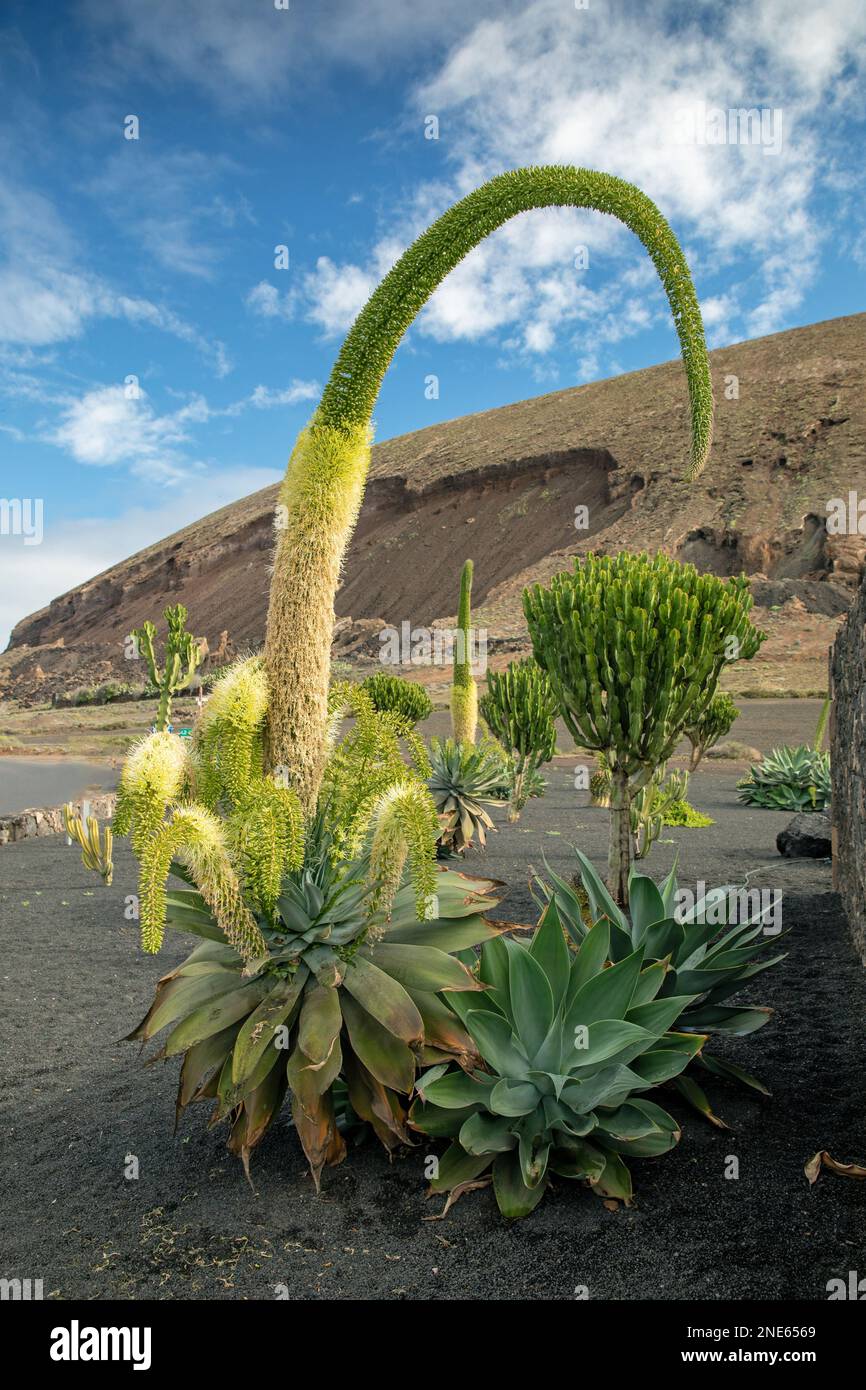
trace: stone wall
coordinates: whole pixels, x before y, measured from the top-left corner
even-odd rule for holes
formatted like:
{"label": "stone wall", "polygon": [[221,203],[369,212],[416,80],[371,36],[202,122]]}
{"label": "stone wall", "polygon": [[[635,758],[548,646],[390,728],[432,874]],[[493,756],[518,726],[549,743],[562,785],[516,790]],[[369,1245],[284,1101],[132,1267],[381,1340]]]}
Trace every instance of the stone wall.
{"label": "stone wall", "polygon": [[834,645],[830,658],[830,676],[833,701],[831,716],[832,795],[834,885],[841,894],[856,947],[866,965],[866,584],[864,580]]}
{"label": "stone wall", "polygon": [[[0,816],[0,846],[34,836],[52,835],[64,830],[63,807],[50,808],[30,808],[16,813]],[[103,822],[113,817],[116,798],[114,792],[88,797],[90,813]],[[74,804],[80,808],[80,800]]]}

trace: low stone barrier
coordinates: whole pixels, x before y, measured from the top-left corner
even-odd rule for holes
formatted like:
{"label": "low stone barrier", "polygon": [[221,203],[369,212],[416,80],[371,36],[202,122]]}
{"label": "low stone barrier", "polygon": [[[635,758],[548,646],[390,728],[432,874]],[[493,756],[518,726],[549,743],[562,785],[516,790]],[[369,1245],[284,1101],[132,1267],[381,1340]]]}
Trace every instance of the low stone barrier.
{"label": "low stone barrier", "polygon": [[[64,831],[63,806],[48,808],[30,808],[17,812],[0,816],[0,846],[35,836],[51,835]],[[90,813],[102,821],[110,819],[114,812],[116,797],[115,793],[105,793],[86,798],[79,798],[72,803],[80,808],[83,799],[88,803]]]}

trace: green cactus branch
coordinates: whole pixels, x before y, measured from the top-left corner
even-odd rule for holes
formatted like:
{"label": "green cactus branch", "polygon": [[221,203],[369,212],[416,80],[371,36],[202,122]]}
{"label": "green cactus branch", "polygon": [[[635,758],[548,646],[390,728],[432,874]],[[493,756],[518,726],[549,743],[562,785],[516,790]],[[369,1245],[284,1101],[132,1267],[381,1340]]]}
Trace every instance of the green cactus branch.
{"label": "green cactus branch", "polygon": [[279,497],[279,527],[272,578],[264,658],[272,693],[266,754],[269,767],[285,768],[308,815],[313,812],[325,762],[333,603],[344,557],[363,498],[371,450],[371,415],[384,376],[401,339],[425,303],[454,267],[489,234],[521,212],[553,206],[590,208],[616,217],[639,237],[657,269],[671,307],[685,366],[691,413],[691,460],[685,475],[694,479],[705,466],[712,438],[713,406],[710,372],[699,305],[685,258],[671,228],[650,199],[634,186],[609,174],[566,166],[543,166],[507,171],[456,203],[410,246],[375,291],[348,334],[312,421],[297,441]]}

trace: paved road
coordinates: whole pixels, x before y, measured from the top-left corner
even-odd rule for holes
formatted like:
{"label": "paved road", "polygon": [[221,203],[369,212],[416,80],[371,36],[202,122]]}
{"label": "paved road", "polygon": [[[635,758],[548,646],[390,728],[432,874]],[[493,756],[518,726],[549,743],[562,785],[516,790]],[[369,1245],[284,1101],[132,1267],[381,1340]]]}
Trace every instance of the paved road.
{"label": "paved road", "polygon": [[105,765],[51,758],[20,758],[5,756],[0,759],[0,814],[11,814],[32,807],[55,807],[88,791],[97,792],[112,788],[116,783],[118,775],[116,770]]}

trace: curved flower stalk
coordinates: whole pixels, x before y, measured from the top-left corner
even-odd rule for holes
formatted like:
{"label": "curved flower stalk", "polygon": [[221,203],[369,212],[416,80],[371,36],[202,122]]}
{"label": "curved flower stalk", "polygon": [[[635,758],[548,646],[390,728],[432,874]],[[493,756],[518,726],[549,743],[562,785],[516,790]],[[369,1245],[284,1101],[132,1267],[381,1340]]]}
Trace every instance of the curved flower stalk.
{"label": "curved flower stalk", "polygon": [[216,684],[196,728],[194,748],[198,764],[198,794],[201,800],[211,807],[223,798],[230,804],[237,804],[249,789],[252,780],[262,776],[263,732],[268,710],[268,681],[261,658],[257,656],[236,662]]}
{"label": "curved flower stalk", "polygon": [[474,744],[477,730],[478,706],[477,684],[472,674],[471,663],[471,593],[474,569],[472,560],[466,560],[461,575],[458,615],[457,650],[455,654],[451,692],[451,712],[453,737],[456,743]]}
{"label": "curved flower stalk", "polygon": [[163,819],[167,810],[181,795],[191,776],[190,763],[185,742],[164,730],[146,736],[135,744],[124,765],[119,782],[113,825],[114,834],[123,836],[131,833],[133,850],[138,858]]}
{"label": "curved flower stalk", "polygon": [[155,831],[141,853],[140,918],[142,950],[152,954],[158,952],[162,944],[166,917],[166,883],[174,858],[188,868],[225,939],[246,962],[267,954],[267,946],[258,925],[243,900],[240,885],[229,858],[222,825],[218,818],[204,807],[192,805],[176,809],[172,818]]}
{"label": "curved flower stalk", "polygon": [[[333,854],[349,859],[360,853],[376,807],[381,797],[393,787],[418,784],[429,775],[429,763],[423,741],[406,718],[392,711],[376,711],[367,692],[349,683],[341,683],[333,688],[326,743],[327,761],[318,801],[320,811],[326,816],[331,833]],[[340,724],[347,715],[354,716],[354,723],[343,738],[339,739]],[[410,764],[404,762],[403,747],[409,752]]]}
{"label": "curved flower stalk", "polygon": [[678,332],[687,379],[692,421],[692,446],[687,478],[695,478],[706,464],[712,437],[713,405],[709,366],[698,302],[685,258],[669,225],[649,198],[621,179],[585,168],[550,166],[513,170],[494,178],[450,208],[400,258],[358,316],[342,348],[317,411],[295,446],[280,496],[279,528],[270,597],[265,656],[272,693],[267,756],[270,766],[287,766],[306,813],[312,814],[325,763],[333,602],[343,558],[361,505],[370,456],[371,415],[383,376],[406,329],[447,274],[491,232],[522,211],[551,206],[589,207],[617,217],[642,240],[662,280]]}
{"label": "curved flower stalk", "polygon": [[410,879],[415,891],[417,916],[421,921],[428,920],[433,914],[436,876],[434,845],[439,832],[438,818],[429,792],[419,782],[393,786],[382,796],[374,813],[369,875],[372,891],[368,906],[371,914],[382,911],[388,919],[401,883],[406,862],[410,861]]}

